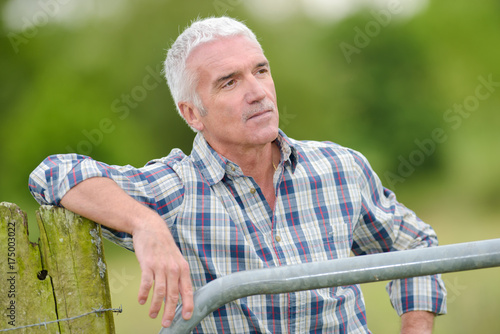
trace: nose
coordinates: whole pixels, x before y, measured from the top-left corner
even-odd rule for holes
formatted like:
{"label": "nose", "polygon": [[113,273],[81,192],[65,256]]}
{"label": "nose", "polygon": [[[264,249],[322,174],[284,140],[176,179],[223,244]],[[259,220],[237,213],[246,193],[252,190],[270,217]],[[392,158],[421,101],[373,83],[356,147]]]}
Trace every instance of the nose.
{"label": "nose", "polygon": [[248,84],[247,90],[245,96],[247,103],[251,104],[262,101],[267,95],[263,80],[259,80],[259,79],[252,75],[247,81],[247,86]]}

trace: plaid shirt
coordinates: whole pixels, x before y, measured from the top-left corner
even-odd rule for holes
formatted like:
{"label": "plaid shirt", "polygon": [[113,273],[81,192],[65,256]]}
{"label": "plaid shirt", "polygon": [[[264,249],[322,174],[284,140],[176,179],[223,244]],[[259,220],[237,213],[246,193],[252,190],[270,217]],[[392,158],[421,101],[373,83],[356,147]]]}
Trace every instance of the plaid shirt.
{"label": "plaid shirt", "polygon": [[[398,202],[392,192],[384,188],[364,157],[356,152],[333,143],[302,142],[291,139],[281,132],[276,141],[281,151],[281,162],[274,176],[276,203],[274,210],[270,207],[256,182],[243,174],[239,166],[215,152],[200,135],[195,138],[192,153],[188,156],[176,148],[167,157],[152,161],[142,168],[127,166],[110,166],[87,157],[73,154],[50,156],[30,175],[30,190],[40,204],[59,205],[61,198],[69,189],[85,179],[97,176],[112,178],[133,198],[157,211],[167,223],[180,249],[189,263],[194,287],[198,288],[215,279],[238,271],[279,266],[349,257],[351,252],[360,255],[424,247],[437,246],[437,238],[432,228],[423,222],[411,211]],[[368,333],[364,301],[359,285],[353,285],[283,294],[249,296],[227,304],[202,321],[193,333]],[[446,293],[442,279],[438,275],[392,281],[386,286],[391,301],[398,314],[413,310],[427,310],[438,314],[446,312]],[[131,236],[104,228],[105,237],[133,251]]]}

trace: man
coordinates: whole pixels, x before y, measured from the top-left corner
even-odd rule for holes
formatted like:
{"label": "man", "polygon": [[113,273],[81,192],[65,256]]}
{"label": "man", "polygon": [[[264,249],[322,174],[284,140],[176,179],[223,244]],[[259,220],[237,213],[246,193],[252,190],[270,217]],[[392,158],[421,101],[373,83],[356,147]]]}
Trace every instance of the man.
{"label": "man", "polygon": [[[289,138],[279,130],[276,94],[269,63],[254,35],[243,23],[224,17],[196,21],[180,35],[169,51],[165,63],[167,81],[178,110],[189,126],[198,132],[190,156],[176,149],[164,158],[151,161],[145,167],[111,166],[74,154],[50,156],[30,175],[30,188],[38,202],[64,206],[103,225],[105,235],[114,242],[135,251],[142,270],[139,301],[143,305],[154,282],[150,316],[156,317],[165,298],[163,326],[170,326],[180,294],[183,302],[183,317],[189,320],[193,307],[192,291],[219,277],[238,271],[349,257],[351,251],[357,255],[433,246],[437,245],[437,238],[431,227],[417,218],[414,213],[397,202],[393,193],[383,187],[364,157],[356,152],[332,143],[300,142]],[[250,296],[221,307],[196,328],[196,333],[302,333],[315,331],[329,333],[368,333],[364,302],[358,285],[277,295]],[[390,282],[388,289],[393,305],[402,318],[402,333],[431,333],[434,314],[445,313],[445,289],[441,278],[437,275]]]}

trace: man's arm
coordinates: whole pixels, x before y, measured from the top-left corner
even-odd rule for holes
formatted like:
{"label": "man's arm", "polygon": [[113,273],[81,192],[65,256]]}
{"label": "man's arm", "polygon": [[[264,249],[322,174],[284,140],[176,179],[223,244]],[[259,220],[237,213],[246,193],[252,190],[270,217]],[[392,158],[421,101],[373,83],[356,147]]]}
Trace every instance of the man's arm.
{"label": "man's arm", "polygon": [[69,210],[81,215],[110,228],[132,234],[135,252],[142,271],[141,282],[138,298],[141,305],[146,302],[150,290],[154,283],[153,295],[149,314],[153,319],[157,316],[161,308],[164,298],[166,298],[162,324],[165,328],[169,326],[174,316],[180,293],[183,301],[183,318],[189,319],[193,310],[193,293],[188,264],[180,252],[165,222],[156,212],[141,204],[127,194],[111,179],[100,177],[95,177],[83,181],[75,186],[62,197],[61,204]]}
{"label": "man's arm", "polygon": [[435,314],[425,311],[412,311],[402,314],[401,319],[401,334],[431,334],[432,332]]}
{"label": "man's arm", "polygon": [[[383,187],[380,180],[364,157],[354,152],[354,158],[360,169],[358,181],[360,185],[362,199],[360,219],[353,233],[356,242],[352,252],[358,255],[438,246],[437,235],[431,226],[419,219],[416,214],[397,201],[395,194],[391,191]],[[412,327],[416,328],[415,332],[426,332],[422,329],[428,327],[430,332],[433,323],[431,314],[446,314],[446,289],[440,275],[430,275],[394,280],[387,284],[387,288],[393,307],[402,318],[404,333],[412,333]],[[426,316],[419,316],[421,310]]]}

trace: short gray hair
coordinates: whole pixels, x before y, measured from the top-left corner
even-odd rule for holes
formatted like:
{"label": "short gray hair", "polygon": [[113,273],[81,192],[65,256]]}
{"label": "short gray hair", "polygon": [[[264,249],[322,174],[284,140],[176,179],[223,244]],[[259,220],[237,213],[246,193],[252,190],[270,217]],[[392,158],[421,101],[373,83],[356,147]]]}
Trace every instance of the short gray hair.
{"label": "short gray hair", "polygon": [[179,114],[181,114],[178,106],[178,102],[183,101],[191,102],[204,113],[204,109],[200,99],[196,91],[196,87],[198,79],[197,73],[189,73],[186,67],[186,62],[191,52],[200,45],[220,38],[232,36],[245,36],[260,45],[255,35],[245,24],[230,17],[211,17],[193,21],[190,26],[181,33],[168,51],[166,59],[164,63],[164,72],[170,91]]}

